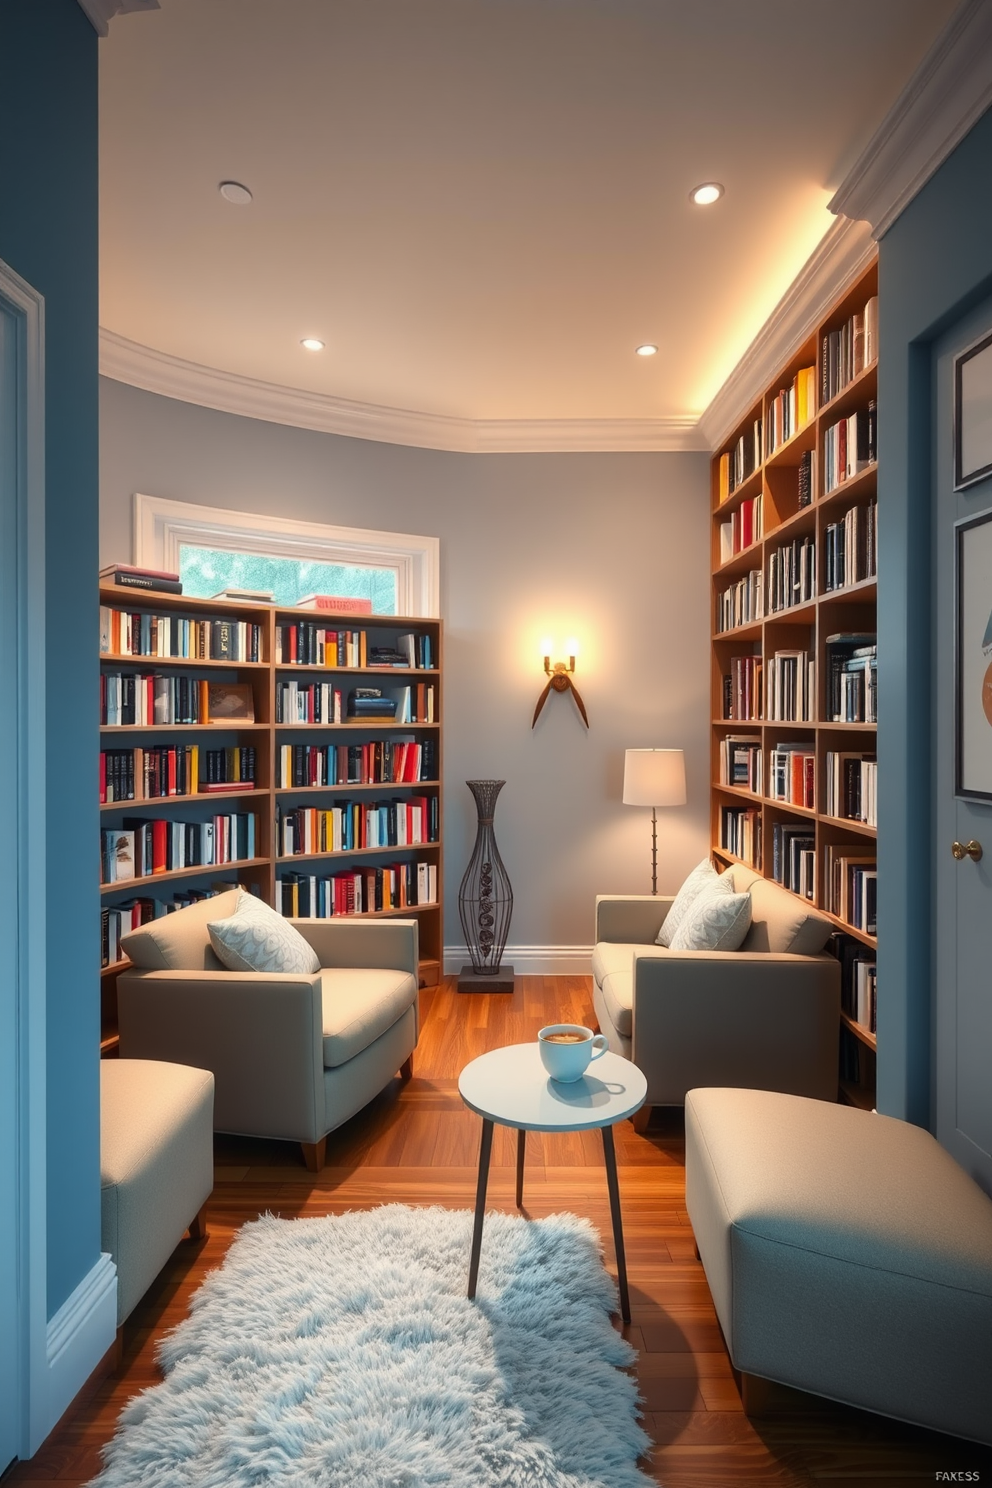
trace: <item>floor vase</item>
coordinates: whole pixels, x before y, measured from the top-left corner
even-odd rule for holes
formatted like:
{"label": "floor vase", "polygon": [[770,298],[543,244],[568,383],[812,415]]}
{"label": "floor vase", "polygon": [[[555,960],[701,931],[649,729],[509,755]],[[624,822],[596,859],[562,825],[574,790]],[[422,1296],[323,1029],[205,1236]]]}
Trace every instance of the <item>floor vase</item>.
{"label": "floor vase", "polygon": [[472,966],[464,966],[458,982],[459,991],[513,991],[513,968],[502,966],[502,956],[506,945],[513,905],[512,887],[495,839],[494,818],[496,800],[505,780],[468,780],[467,784],[475,799],[478,818],[476,842],[460,886],[458,898],[459,915]]}

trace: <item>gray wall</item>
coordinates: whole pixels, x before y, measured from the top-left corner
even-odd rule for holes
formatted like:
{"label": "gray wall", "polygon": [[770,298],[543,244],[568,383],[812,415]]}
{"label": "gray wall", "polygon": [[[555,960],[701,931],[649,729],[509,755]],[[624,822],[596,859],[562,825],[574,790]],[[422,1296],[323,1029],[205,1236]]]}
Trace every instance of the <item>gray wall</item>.
{"label": "gray wall", "polygon": [[[131,560],[133,492],[231,509],[437,536],[441,544],[441,612],[445,622],[446,943],[460,943],[456,893],[474,836],[474,806],[463,780],[477,776],[506,778],[496,815],[497,837],[516,893],[510,947],[589,947],[594,896],[597,892],[650,891],[649,813],[621,805],[623,750],[629,746],[680,746],[686,749],[689,805],[661,813],[659,887],[670,892],[708,849],[709,577],[707,456],[703,454],[453,454],[350,439],[227,415],[103,380],[101,386],[101,563]],[[587,734],[569,697],[552,696],[534,732],[530,721],[543,680],[538,644],[545,633],[580,638],[577,679],[592,725]],[[531,956],[534,969],[587,969],[564,956]]]}

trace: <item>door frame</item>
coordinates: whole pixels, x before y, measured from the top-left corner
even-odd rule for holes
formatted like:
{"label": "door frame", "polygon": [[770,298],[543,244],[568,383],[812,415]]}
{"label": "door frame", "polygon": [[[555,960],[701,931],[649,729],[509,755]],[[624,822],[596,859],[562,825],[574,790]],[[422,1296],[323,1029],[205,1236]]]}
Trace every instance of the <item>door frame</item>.
{"label": "door frame", "polygon": [[14,863],[18,888],[15,919],[17,944],[15,993],[17,1096],[16,1168],[17,1242],[16,1262],[18,1393],[18,1455],[23,1459],[35,1451],[48,1433],[47,1288],[46,938],[45,473],[45,310],[43,297],[0,259],[0,305],[15,335],[17,411],[15,491],[3,493],[3,500],[13,499],[16,531],[12,568],[15,587],[15,643],[12,654],[0,657],[1,694],[13,703],[16,763],[13,785],[16,819]]}

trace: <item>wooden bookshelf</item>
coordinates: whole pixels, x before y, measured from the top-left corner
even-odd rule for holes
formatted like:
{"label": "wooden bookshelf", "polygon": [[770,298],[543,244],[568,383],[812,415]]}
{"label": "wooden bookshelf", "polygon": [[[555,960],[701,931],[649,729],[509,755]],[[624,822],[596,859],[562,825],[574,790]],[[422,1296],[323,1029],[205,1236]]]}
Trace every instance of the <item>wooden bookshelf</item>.
{"label": "wooden bookshelf", "polygon": [[[260,626],[260,660],[246,661],[100,652],[101,672],[179,676],[247,684],[251,689],[255,720],[181,724],[101,724],[101,750],[196,744],[201,750],[249,745],[255,750],[255,788],[165,795],[100,803],[101,830],[122,829],[125,819],[204,822],[218,815],[252,812],[255,816],[255,856],[249,860],[176,868],[101,885],[101,904],[111,910],[138,898],[168,903],[185,889],[206,890],[242,884],[256,889],[269,904],[281,905],[283,879],[294,872],[322,880],[351,870],[386,868],[398,864],[427,863],[436,868],[438,887],[436,902],[364,910],[371,916],[413,916],[420,924],[421,985],[437,984],[443,957],[443,822],[441,785],[443,641],[441,621],[429,618],[347,614],[198,599],[102,584],[100,609],[195,620],[230,619]],[[404,803],[416,795],[436,803],[437,839],[417,844],[291,854],[281,852],[276,822],[281,812],[308,805],[326,811],[345,800],[368,804],[377,798]],[[351,781],[317,786],[279,785],[279,749],[285,744],[328,745],[387,741],[420,742],[435,740],[436,766],[430,779],[400,782]],[[277,628],[302,622],[324,629],[366,633],[367,645],[395,646],[399,635],[411,633],[429,638],[433,667],[314,665],[278,659]],[[418,683],[434,686],[433,721],[398,722],[387,718],[349,719],[346,715],[348,690],[356,686],[400,687]],[[342,721],[321,723],[277,723],[277,684],[295,678],[310,685],[325,681],[341,693]],[[116,1044],[116,976],[130,964],[124,958],[102,967],[102,1053],[112,1053]]]}
{"label": "wooden bookshelf", "polygon": [[[869,419],[874,426],[878,358],[847,365],[848,379],[836,375],[824,398],[824,341],[833,360],[846,327],[877,293],[877,263],[847,289],[719,448],[712,463],[712,744],[711,839],[717,864],[743,863],[782,883],[781,842],[790,832],[805,841],[806,897],[836,926],[834,949],[872,960],[878,943],[865,923],[852,923],[866,907],[863,902],[846,917],[838,913],[825,870],[829,855],[852,860],[847,872],[868,889],[869,864],[853,861],[873,857],[878,829],[864,820],[845,816],[844,769],[859,770],[840,762],[840,801],[826,811],[828,755],[875,757],[877,724],[867,721],[837,721],[828,697],[828,650],[844,651],[827,638],[876,634],[877,564],[877,465],[873,448],[853,449],[851,465],[839,463],[842,439],[867,435]],[[876,1036],[856,1021],[848,999],[841,1020],[841,1099],[868,1109],[874,1105]],[[786,665],[775,653],[804,653],[813,666],[807,706],[792,717],[769,717],[769,679]],[[813,800],[782,799],[774,791],[770,771],[773,749],[786,742],[811,759]],[[802,400],[807,416],[770,450],[775,399],[813,366],[813,397],[807,380]],[[761,789],[735,782],[727,768],[727,740],[740,735],[761,749]],[[741,855],[743,818],[736,832],[724,812],[748,813],[753,862]],[[855,534],[862,550],[859,562],[840,564],[838,524],[849,556]],[[752,716],[727,717],[726,677],[732,677],[730,708],[745,713],[749,691]],[[802,466],[810,466],[810,501],[800,504]],[[852,659],[852,669],[864,666],[863,685],[868,687],[868,660]],[[773,611],[772,600],[784,595],[794,602]],[[866,534],[872,526],[873,562],[868,562]],[[784,572],[796,582],[772,581]]]}

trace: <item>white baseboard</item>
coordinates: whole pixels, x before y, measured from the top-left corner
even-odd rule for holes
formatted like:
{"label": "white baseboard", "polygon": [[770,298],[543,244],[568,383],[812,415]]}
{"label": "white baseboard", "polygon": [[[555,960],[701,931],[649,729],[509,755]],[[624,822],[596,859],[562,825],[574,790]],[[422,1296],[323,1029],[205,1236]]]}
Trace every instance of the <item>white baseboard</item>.
{"label": "white baseboard", "polygon": [[[591,975],[592,946],[544,946],[506,945],[502,963],[513,966],[515,974],[556,975]],[[444,967],[446,975],[459,974],[463,965],[471,964],[471,956],[467,947],[455,945],[444,948]]]}
{"label": "white baseboard", "polygon": [[47,1328],[48,1397],[47,1410],[48,1432],[53,1428],[114,1342],[117,1324],[117,1270],[109,1254],[101,1253],[100,1258],[49,1322]]}

